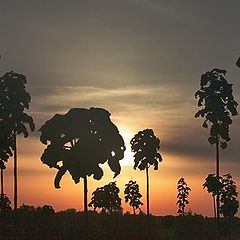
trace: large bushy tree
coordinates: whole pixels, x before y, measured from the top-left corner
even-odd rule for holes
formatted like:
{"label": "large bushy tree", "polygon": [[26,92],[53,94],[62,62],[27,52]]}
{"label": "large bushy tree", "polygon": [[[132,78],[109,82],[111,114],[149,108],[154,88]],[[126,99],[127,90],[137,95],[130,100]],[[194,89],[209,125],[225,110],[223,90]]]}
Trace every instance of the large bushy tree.
{"label": "large bushy tree", "polygon": [[150,166],[154,166],[154,170],[158,170],[158,163],[162,161],[162,157],[160,153],[159,154],[160,146],[160,140],[154,134],[153,130],[151,129],[146,129],[142,131],[140,131],[134,136],[130,142],[131,146],[131,150],[135,153],[134,156],[134,169],[136,170],[137,168],[142,171],[144,170],[146,171],[147,189],[147,215],[149,215],[149,168]]}
{"label": "large bushy tree", "polygon": [[102,213],[105,213],[110,214],[114,212],[119,212],[122,210],[121,205],[121,198],[119,197],[119,193],[120,191],[116,184],[116,182],[110,182],[110,183],[102,187],[97,188],[92,194],[92,196],[91,200],[89,204],[89,207],[93,207],[94,208],[94,212],[97,208],[101,209]]}
{"label": "large bushy tree", "polygon": [[[238,114],[236,108],[238,104],[234,99],[233,93],[232,84],[228,83],[225,77],[227,71],[216,68],[212,70],[207,72],[201,76],[200,88],[195,94],[195,96],[198,100],[198,106],[202,108],[195,114],[195,118],[201,117],[206,118],[202,125],[204,128],[208,128],[209,124],[211,125],[210,130],[210,135],[208,139],[209,143],[216,146],[216,177],[219,178],[219,146],[224,150],[227,146],[227,145],[230,140],[229,131],[229,127],[232,123],[230,115],[235,116]],[[217,206],[217,218],[219,218],[219,214],[220,202],[219,192],[217,192],[216,204]]]}
{"label": "large bushy tree", "polygon": [[124,157],[125,146],[123,139],[115,125],[111,121],[110,114],[107,110],[100,108],[92,108],[88,109],[82,108],[74,108],[69,110],[66,114],[57,114],[45,123],[40,129],[41,134],[40,139],[43,144],[48,145],[41,157],[41,161],[46,164],[51,168],[55,168],[58,170],[54,182],[55,188],[60,188],[60,180],[66,172],[69,172],[75,183],[79,182],[81,177],[84,181],[84,205],[85,215],[87,215],[87,177],[93,175],[93,179],[100,180],[103,175],[103,170],[99,165],[107,162],[111,170],[115,173],[114,178],[120,173],[121,169],[119,161]]}
{"label": "large bushy tree", "polygon": [[26,113],[25,110],[29,109],[29,105],[31,100],[31,96],[26,90],[25,86],[27,82],[26,77],[22,74],[11,71],[0,77],[0,121],[1,129],[4,129],[5,133],[4,134],[11,140],[9,143],[13,151],[14,159],[14,209],[17,209],[18,190],[17,183],[18,185],[17,178],[17,135],[22,133],[25,138],[28,137],[28,125],[31,131],[33,131],[36,129],[33,120],[33,118]]}

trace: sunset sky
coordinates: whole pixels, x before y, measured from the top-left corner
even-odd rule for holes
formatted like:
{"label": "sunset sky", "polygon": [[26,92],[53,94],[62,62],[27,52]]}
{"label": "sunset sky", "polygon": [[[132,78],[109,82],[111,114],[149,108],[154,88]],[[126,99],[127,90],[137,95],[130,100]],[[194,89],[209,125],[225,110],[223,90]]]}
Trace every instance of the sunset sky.
{"label": "sunset sky", "polygon": [[[111,112],[111,119],[117,126],[125,141],[127,148],[122,164],[122,173],[114,180],[121,189],[122,203],[124,186],[131,178],[138,181],[143,196],[142,200],[145,204],[145,173],[133,169],[133,161],[129,141],[138,131],[147,128],[152,128],[161,141],[161,151],[164,161],[159,164],[159,171],[150,171],[150,185],[151,189],[150,208],[152,213],[156,215],[176,214],[176,184],[178,179],[183,176],[191,188],[189,210],[205,215],[213,216],[211,195],[201,188],[207,175],[215,171],[215,150],[207,141],[209,130],[202,128],[202,119],[194,119],[194,114],[198,109],[194,94],[199,88],[200,75],[216,67],[228,70],[226,77],[234,86],[234,96],[240,103],[240,68],[236,67],[235,63],[240,55],[240,33],[239,29],[240,17],[240,1],[206,0],[201,1],[125,0],[71,0],[67,1],[59,0],[45,1],[10,0],[0,2],[0,74],[13,70],[26,75],[28,80],[27,89],[32,97],[29,113],[34,119],[38,130],[47,120],[57,113],[65,113],[72,107],[102,107]],[[36,130],[28,139],[18,136],[19,164],[19,206],[23,203],[36,206],[50,204],[57,210],[63,210],[69,208],[83,209],[83,181],[76,185],[68,174],[64,176],[61,189],[54,189],[53,182],[56,171],[41,163],[40,157],[45,147],[39,140],[39,134]],[[221,174],[231,173],[240,190],[240,166],[239,153],[240,131],[240,117],[236,116],[230,130],[231,141],[227,149],[221,152]],[[100,182],[89,178],[89,201],[92,191],[96,188],[112,181],[113,174],[106,165],[105,174]],[[7,165],[6,192],[12,201],[12,158]],[[130,209],[124,205],[125,211]]]}

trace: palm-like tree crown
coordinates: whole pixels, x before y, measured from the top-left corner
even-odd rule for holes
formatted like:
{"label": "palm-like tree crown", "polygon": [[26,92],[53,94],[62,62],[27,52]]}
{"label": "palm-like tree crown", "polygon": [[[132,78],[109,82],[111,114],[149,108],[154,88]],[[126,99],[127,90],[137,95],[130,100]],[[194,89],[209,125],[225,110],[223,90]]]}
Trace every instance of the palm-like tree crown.
{"label": "palm-like tree crown", "polygon": [[145,170],[149,165],[153,165],[155,170],[159,169],[158,168],[158,163],[162,161],[162,157],[158,151],[159,151],[160,147],[160,140],[154,134],[153,130],[151,129],[146,129],[142,131],[139,131],[132,139],[130,143],[131,143],[131,150],[135,153],[134,156],[134,160],[135,164],[134,165],[134,169],[138,168],[137,167],[141,170]]}
{"label": "palm-like tree crown", "polygon": [[209,121],[212,125],[210,131],[210,136],[208,140],[211,144],[214,144],[221,140],[220,143],[223,149],[227,147],[227,143],[230,139],[229,134],[229,125],[233,124],[229,114],[235,116],[238,114],[236,108],[238,104],[234,99],[233,95],[232,84],[229,84],[225,78],[226,70],[214,69],[211,71],[206,73],[201,76],[200,89],[195,93],[195,97],[198,98],[198,106],[203,108],[195,114],[195,118],[201,117],[205,117],[205,120],[203,124],[203,127],[207,128]]}
{"label": "palm-like tree crown", "polygon": [[12,71],[5,74],[4,76],[0,77],[0,118],[1,126],[4,126],[5,131],[9,130],[9,133],[23,134],[26,138],[28,135],[28,133],[26,125],[29,125],[31,131],[35,131],[35,126],[32,117],[25,113],[24,112],[25,109],[29,109],[29,104],[31,100],[30,94],[26,91],[25,86],[27,82],[26,78],[23,74],[19,74]]}
{"label": "palm-like tree crown", "polygon": [[107,162],[112,171],[115,173],[114,177],[120,173],[121,169],[119,162],[124,156],[125,147],[124,142],[116,126],[110,121],[110,113],[104,109],[98,108],[92,108],[88,109],[80,108],[70,109],[66,114],[62,115],[57,114],[43,125],[40,129],[41,134],[40,139],[42,143],[48,145],[41,157],[42,162],[52,168],[53,167],[59,170],[55,179],[55,187],[60,188],[59,184],[62,177],[68,170],[76,184],[82,178],[93,175],[94,178],[98,180],[102,178],[103,172],[99,165]]}

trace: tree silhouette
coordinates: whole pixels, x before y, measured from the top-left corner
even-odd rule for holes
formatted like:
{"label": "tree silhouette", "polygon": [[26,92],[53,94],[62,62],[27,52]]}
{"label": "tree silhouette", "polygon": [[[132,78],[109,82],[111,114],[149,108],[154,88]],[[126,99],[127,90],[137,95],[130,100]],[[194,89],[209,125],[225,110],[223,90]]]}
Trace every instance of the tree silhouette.
{"label": "tree silhouette", "polygon": [[216,217],[216,200],[215,198],[218,192],[220,192],[220,191],[222,187],[221,177],[218,178],[215,174],[209,174],[207,178],[206,177],[205,181],[203,185],[203,188],[207,188],[207,191],[210,193],[212,193],[213,202],[214,214],[215,219]]}
{"label": "tree silhouette", "polygon": [[99,108],[92,108],[88,109],[80,108],[72,108],[64,115],[57,114],[43,125],[40,129],[41,134],[40,139],[42,143],[48,145],[41,157],[41,161],[49,166],[49,167],[58,169],[54,182],[55,188],[60,188],[60,181],[64,174],[68,171],[75,183],[79,182],[82,177],[84,180],[84,207],[85,215],[87,218],[87,176],[93,175],[94,179],[99,180],[103,177],[103,171],[99,165],[107,162],[111,170],[115,173],[114,177],[120,174],[121,168],[119,162],[124,156],[125,147],[124,142],[116,126],[110,121],[110,114],[107,110]]}
{"label": "tree silhouette", "polygon": [[136,181],[134,181],[130,180],[126,185],[125,183],[125,188],[124,192],[125,196],[125,202],[128,203],[129,201],[129,205],[132,207],[134,215],[136,214],[136,209],[139,209],[140,211],[140,206],[144,204],[140,201],[140,199],[142,196],[139,191],[139,186]]}
{"label": "tree silhouette", "polygon": [[25,113],[24,111],[29,108],[29,104],[31,99],[30,94],[26,91],[25,86],[27,82],[26,78],[23,74],[19,74],[11,71],[0,77],[0,116],[1,128],[3,127],[8,134],[7,135],[11,137],[13,144],[14,166],[14,209],[17,210],[17,201],[18,197],[17,184],[17,134],[23,134],[25,138],[28,137],[27,125],[29,125],[31,131],[35,131],[35,126],[32,117]]}
{"label": "tree silhouette", "polygon": [[162,157],[158,151],[159,151],[160,147],[160,140],[154,134],[153,130],[151,129],[146,129],[142,131],[140,131],[134,136],[130,142],[131,146],[131,150],[135,153],[134,156],[134,163],[135,161],[134,168],[136,171],[136,167],[137,168],[141,170],[146,170],[147,188],[147,215],[149,215],[149,168],[152,164],[154,166],[154,170],[158,170],[158,162],[162,162]]}
{"label": "tree silhouette", "polygon": [[4,194],[2,196],[1,194],[0,201],[0,213],[3,214],[10,212],[12,209],[10,205],[11,203],[8,197]]}
{"label": "tree silhouette", "polygon": [[108,213],[110,214],[114,212],[118,212],[122,210],[121,205],[121,199],[119,196],[119,189],[116,185],[116,182],[110,182],[110,183],[102,187],[97,188],[92,194],[91,202],[87,205],[90,207],[94,207],[94,212],[97,208],[101,209],[102,213]]}
{"label": "tree silhouette", "polygon": [[185,216],[185,208],[186,204],[189,204],[189,201],[187,199],[191,190],[187,185],[184,178],[182,177],[178,180],[177,184],[177,188],[178,192],[177,196],[178,200],[176,204],[179,206],[178,212],[177,213],[181,216]]}
{"label": "tree silhouette", "polygon": [[[227,148],[227,144],[230,140],[229,131],[229,125],[233,124],[230,115],[235,116],[238,114],[236,108],[238,104],[234,99],[233,95],[232,84],[229,84],[225,78],[226,70],[221,70],[216,68],[211,71],[206,73],[201,76],[200,86],[200,90],[195,93],[195,96],[198,100],[198,106],[202,108],[195,114],[195,118],[201,117],[205,117],[205,120],[202,126],[205,128],[208,128],[208,124],[211,124],[210,132],[210,136],[208,139],[209,143],[216,146],[216,175],[219,179],[219,144],[222,149]],[[217,206],[217,217],[219,220],[219,212],[220,202],[219,193],[218,191],[216,200]]]}
{"label": "tree silhouette", "polygon": [[220,213],[223,214],[224,217],[232,217],[237,213],[239,206],[239,202],[237,199],[238,194],[237,191],[237,187],[235,181],[232,180],[232,176],[229,174],[224,174],[222,180],[222,187],[220,191],[220,197],[221,195],[220,202],[222,203],[220,207]]}

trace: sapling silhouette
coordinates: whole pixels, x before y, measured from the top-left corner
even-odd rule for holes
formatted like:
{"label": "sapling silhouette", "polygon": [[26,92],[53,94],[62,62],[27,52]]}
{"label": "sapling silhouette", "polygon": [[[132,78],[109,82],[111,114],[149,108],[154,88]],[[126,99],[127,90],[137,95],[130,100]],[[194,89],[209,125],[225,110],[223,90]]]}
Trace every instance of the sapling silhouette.
{"label": "sapling silhouette", "polygon": [[140,131],[134,136],[130,142],[131,146],[131,150],[135,153],[134,156],[134,169],[139,168],[142,172],[142,170],[146,170],[147,188],[147,215],[149,215],[149,168],[152,164],[154,166],[154,170],[158,170],[158,162],[162,162],[162,157],[158,151],[159,151],[160,147],[160,140],[154,134],[153,130],[151,129],[146,129],[142,131]]}
{"label": "sapling silhouette", "polygon": [[2,196],[1,194],[0,201],[0,213],[3,214],[10,212],[12,210],[11,205],[11,203],[8,197],[4,194]]}
{"label": "sapling silhouette", "polygon": [[185,208],[186,204],[189,204],[188,197],[191,190],[187,185],[184,178],[182,177],[178,180],[177,185],[177,189],[178,193],[177,196],[178,200],[176,204],[177,204],[179,208],[178,209],[177,213],[181,216],[185,216]]}
{"label": "sapling silhouette", "polygon": [[220,192],[220,191],[222,187],[221,177],[218,178],[215,174],[209,174],[207,178],[206,177],[205,181],[203,185],[203,188],[207,188],[207,191],[210,193],[212,193],[213,202],[214,214],[215,219],[216,217],[216,200],[215,198],[218,192]]}
{"label": "sapling silhouette", "polygon": [[125,188],[124,192],[125,196],[125,202],[128,203],[129,201],[129,205],[132,207],[134,215],[136,214],[136,210],[138,209],[141,210],[140,207],[140,206],[144,204],[140,201],[140,199],[142,196],[139,191],[139,186],[136,181],[130,180],[126,185],[125,183]]}
{"label": "sapling silhouette", "polygon": [[66,114],[61,115],[57,114],[43,125],[40,129],[41,134],[40,139],[42,143],[48,145],[41,157],[41,161],[49,166],[58,169],[54,182],[55,188],[60,188],[60,181],[64,174],[68,171],[71,175],[75,183],[79,182],[82,177],[84,180],[84,208],[86,219],[87,217],[87,176],[93,175],[94,179],[99,180],[103,177],[103,171],[99,165],[107,162],[111,170],[115,173],[114,177],[120,174],[121,168],[119,162],[124,156],[125,147],[124,142],[116,126],[110,121],[110,114],[107,110],[99,108],[92,108],[88,109],[80,108],[70,109]]}
{"label": "sapling silhouette", "polygon": [[121,199],[119,196],[119,189],[116,185],[116,182],[110,182],[110,183],[102,187],[97,188],[92,194],[91,202],[87,205],[90,207],[94,207],[94,212],[97,208],[101,209],[101,212],[104,213],[110,214],[114,212],[119,212],[122,210],[121,205]]}
{"label": "sapling silhouette", "polygon": [[[211,71],[206,73],[201,76],[200,89],[195,93],[195,97],[198,98],[198,106],[202,108],[195,114],[195,118],[201,117],[205,117],[205,120],[202,126],[205,128],[208,128],[208,124],[211,124],[210,132],[210,136],[208,139],[209,143],[216,146],[216,175],[219,179],[219,146],[223,149],[227,148],[227,144],[230,140],[229,131],[229,125],[233,124],[230,115],[235,116],[238,114],[236,108],[238,104],[234,99],[233,95],[232,84],[229,84],[225,78],[226,70],[221,70],[216,68]],[[219,192],[217,192],[217,197],[216,201],[217,205],[217,217],[219,220],[219,211],[220,203]]]}
{"label": "sapling silhouette", "polygon": [[0,117],[1,125],[9,134],[12,138],[13,143],[14,165],[14,208],[16,211],[17,207],[18,192],[17,181],[17,134],[23,134],[25,138],[28,137],[28,131],[26,126],[29,125],[31,131],[35,131],[35,126],[32,117],[25,113],[25,109],[29,109],[29,105],[31,98],[30,94],[26,91],[25,86],[27,82],[26,78],[23,74],[19,74],[11,71],[0,77],[0,96],[1,94],[0,103]]}
{"label": "sapling silhouette", "polygon": [[220,200],[221,204],[220,209],[220,213],[223,214],[224,217],[228,217],[229,219],[234,216],[237,212],[239,207],[239,202],[237,199],[238,194],[237,189],[237,187],[235,181],[232,180],[232,176],[229,174],[224,174],[222,178],[222,187],[220,191]]}

